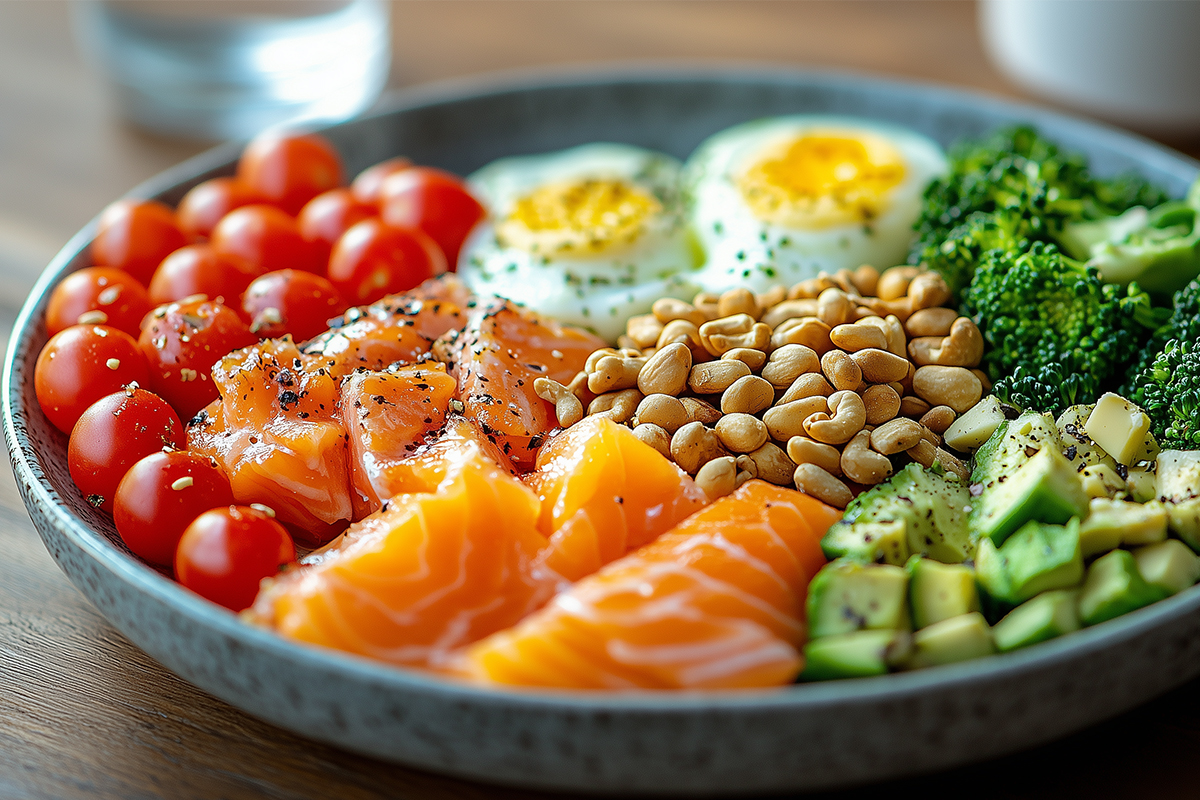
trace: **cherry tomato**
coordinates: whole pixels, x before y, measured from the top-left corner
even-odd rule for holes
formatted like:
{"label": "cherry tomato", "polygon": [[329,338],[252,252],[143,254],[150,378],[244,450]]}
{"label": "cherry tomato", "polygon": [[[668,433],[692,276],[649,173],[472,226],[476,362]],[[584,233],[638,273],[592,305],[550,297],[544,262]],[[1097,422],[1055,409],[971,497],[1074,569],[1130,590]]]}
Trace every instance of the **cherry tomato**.
{"label": "cherry tomato", "polygon": [[319,250],[302,237],[295,219],[277,208],[259,204],[236,209],[221,220],[213,231],[211,243],[215,251],[238,257],[262,273],[289,268],[318,272],[325,268]]}
{"label": "cherry tomato", "polygon": [[203,407],[218,397],[218,392],[211,379],[211,367],[230,351],[254,344],[257,339],[235,311],[221,303],[204,299],[160,306],[152,312],[137,344],[149,366],[149,387],[174,407],[182,419],[189,420]]}
{"label": "cherry tomato", "polygon": [[123,540],[132,552],[151,563],[166,566],[172,565],[179,540],[187,527],[197,516],[214,507],[231,505],[235,502],[226,475],[207,457],[182,450],[148,454],[131,466],[116,489],[113,514],[117,529]]}
{"label": "cherry tomato", "polygon": [[237,178],[270,203],[293,215],[297,214],[306,203],[318,194],[341,185],[343,178],[343,169],[340,157],[328,140],[316,135],[267,133],[257,137],[248,144],[239,161],[237,169]]}
{"label": "cherry tomato", "polygon": [[376,218],[357,223],[348,229],[335,246],[329,262],[329,279],[350,303],[356,305],[369,303],[386,295],[411,289],[426,279],[447,271],[445,258],[435,242],[418,229],[387,225]]}
{"label": "cherry tomato", "polygon": [[112,203],[101,214],[97,235],[91,246],[92,258],[96,264],[124,269],[144,285],[148,283],[154,271],[166,256],[186,243],[184,235],[176,223],[174,212],[164,204],[156,201],[127,199]]}
{"label": "cherry tomato", "polygon": [[68,443],[68,466],[72,479],[94,507],[111,512],[118,485],[129,468],[140,459],[165,447],[181,448],[185,441],[181,422],[174,410],[161,398],[147,390],[131,386],[99,399],[88,408],[74,426]]}
{"label": "cherry tomato", "polygon": [[68,434],[88,407],[101,398],[119,390],[133,381],[145,386],[149,381],[148,366],[136,342],[130,335],[110,326],[96,325],[76,325],[64,329],[49,340],[39,355],[35,367],[35,392],[42,410],[54,425]]}
{"label": "cherry tomato", "polygon": [[463,242],[474,227],[487,213],[459,178],[447,172],[427,167],[414,167],[396,173],[385,179],[382,189],[382,216],[384,221],[393,225],[419,228],[433,239],[442,249],[451,270],[456,269],[459,252]]}
{"label": "cherry tomato", "polygon": [[155,273],[149,287],[149,298],[156,306],[200,294],[219,300],[223,298],[230,306],[236,308],[245,289],[262,272],[237,256],[221,253],[208,244],[193,244],[180,248],[166,258]]}
{"label": "cherry tomato", "polygon": [[126,271],[112,267],[89,267],[68,275],[54,289],[49,299],[46,314],[47,331],[51,336],[79,322],[82,315],[89,314],[82,324],[105,324],[134,336],[138,335],[142,318],[152,307],[145,288]]}
{"label": "cherry tomato", "polygon": [[362,202],[378,206],[382,198],[382,186],[385,179],[395,173],[412,167],[412,163],[409,159],[402,157],[396,157],[376,164],[362,171],[353,181],[350,188],[356,199]]}
{"label": "cherry tomato", "polygon": [[263,275],[250,284],[243,296],[242,307],[246,315],[251,321],[251,331],[262,338],[276,338],[290,333],[296,342],[302,342],[314,337],[328,329],[330,319],[341,315],[348,306],[332,283],[323,277],[298,270],[283,270]]}
{"label": "cherry tomato", "polygon": [[320,194],[305,205],[297,218],[298,227],[303,238],[317,248],[322,263],[327,264],[333,246],[345,231],[354,224],[377,215],[377,208],[373,205],[358,201],[349,189],[337,188]]}
{"label": "cherry tomato", "polygon": [[244,610],[252,604],[258,592],[262,579],[276,575],[283,566],[294,561],[296,556],[294,543],[285,528],[266,512],[250,507],[233,505],[204,512],[188,525],[179,542],[174,561],[176,579],[187,588],[212,601],[235,611]]}
{"label": "cherry tomato", "polygon": [[232,210],[248,205],[263,202],[263,198],[242,182],[233,177],[219,177],[202,182],[194,187],[182,198],[176,211],[179,226],[185,235],[194,240],[210,237],[217,223]]}

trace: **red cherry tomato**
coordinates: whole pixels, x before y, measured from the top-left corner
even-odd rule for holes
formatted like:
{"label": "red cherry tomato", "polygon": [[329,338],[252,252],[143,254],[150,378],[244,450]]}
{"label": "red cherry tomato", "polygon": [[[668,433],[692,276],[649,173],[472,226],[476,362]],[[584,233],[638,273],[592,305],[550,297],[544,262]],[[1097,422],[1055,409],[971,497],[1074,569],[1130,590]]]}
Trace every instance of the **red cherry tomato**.
{"label": "red cherry tomato", "polygon": [[137,343],[149,366],[149,387],[173,406],[183,420],[189,420],[203,407],[218,397],[218,392],[211,379],[211,367],[228,352],[254,344],[257,339],[235,311],[219,302],[195,300],[184,303],[174,303],[156,308],[148,318],[148,322]]}
{"label": "red cherry tomato", "polygon": [[81,316],[91,313],[82,324],[105,324],[137,337],[141,320],[152,307],[145,288],[126,271],[112,267],[89,267],[68,275],[54,289],[49,299],[46,314],[47,332],[52,335],[80,322]]}
{"label": "red cherry tomato", "polygon": [[323,192],[342,185],[343,171],[340,156],[328,141],[317,135],[304,135],[267,133],[257,137],[248,144],[239,161],[237,169],[237,178],[270,203],[295,216],[310,199]]}
{"label": "red cherry tomato", "polygon": [[158,396],[141,388],[128,388],[100,398],[85,411],[73,428],[68,444],[68,466],[72,479],[94,507],[111,512],[118,485],[126,473],[139,459],[168,447],[182,447],[185,441],[182,425],[174,410]]}
{"label": "red cherry tomato", "polygon": [[363,170],[352,182],[350,188],[356,199],[362,202],[378,206],[382,198],[382,186],[385,179],[395,173],[412,167],[412,163],[409,159],[402,157],[396,157],[376,164]]}
{"label": "red cherry tomato", "polygon": [[124,269],[144,285],[148,283],[154,271],[166,256],[186,243],[184,235],[176,223],[174,212],[164,204],[156,201],[121,200],[111,204],[102,212],[96,237],[91,246],[92,259],[96,264]]}
{"label": "red cherry tomato", "polygon": [[212,601],[235,611],[244,610],[252,604],[258,592],[262,579],[273,576],[285,565],[294,561],[296,556],[294,543],[285,528],[265,512],[245,506],[229,506],[204,512],[188,525],[179,542],[174,561],[176,579],[187,588]]}
{"label": "red cherry tomato", "polygon": [[179,540],[187,527],[197,516],[214,507],[230,505],[235,503],[227,477],[207,457],[181,450],[149,454],[132,465],[116,489],[113,514],[117,529],[123,540],[132,552],[151,563],[166,566],[172,565]]}
{"label": "red cherry tomato", "polygon": [[318,272],[325,268],[319,250],[303,239],[295,219],[277,208],[265,205],[250,205],[235,210],[223,218],[213,230],[211,244],[216,251],[238,257],[262,273],[289,268]]}
{"label": "red cherry tomato", "polygon": [[443,251],[450,269],[455,270],[462,243],[473,228],[487,213],[459,178],[447,172],[427,167],[415,167],[395,173],[384,180],[382,190],[382,219],[389,224],[419,228],[433,239]]}
{"label": "red cherry tomato", "polygon": [[145,386],[149,381],[149,369],[137,343],[130,335],[110,326],[94,325],[76,325],[65,329],[50,339],[40,353],[35,368],[35,392],[42,410],[54,425],[69,434],[77,421],[93,403],[133,382]]}
{"label": "red cherry tomato", "polygon": [[176,211],[179,226],[186,236],[194,240],[210,237],[213,229],[221,219],[231,211],[244,206],[263,202],[263,198],[242,182],[233,177],[220,177],[205,181],[195,186],[182,198]]}
{"label": "red cherry tomato", "polygon": [[331,282],[320,276],[298,270],[282,270],[263,275],[250,284],[243,296],[242,307],[246,315],[251,321],[251,331],[262,338],[276,338],[289,334],[299,343],[319,335],[329,327],[328,321],[342,314],[348,306]]}
{"label": "red cherry tomato", "polygon": [[435,242],[419,230],[388,225],[377,219],[369,219],[352,226],[335,245],[329,264],[329,279],[352,305],[367,304],[386,295],[411,289],[427,279],[446,271],[446,260]]}
{"label": "red cherry tomato", "polygon": [[298,227],[303,238],[317,248],[322,263],[327,264],[333,246],[345,231],[354,224],[377,215],[377,207],[358,201],[349,189],[337,188],[320,194],[305,205],[297,218]]}
{"label": "red cherry tomato", "polygon": [[238,257],[219,252],[207,244],[193,244],[180,248],[166,258],[155,273],[149,287],[149,298],[156,306],[201,294],[214,299],[222,300],[235,309],[245,288],[262,272]]}

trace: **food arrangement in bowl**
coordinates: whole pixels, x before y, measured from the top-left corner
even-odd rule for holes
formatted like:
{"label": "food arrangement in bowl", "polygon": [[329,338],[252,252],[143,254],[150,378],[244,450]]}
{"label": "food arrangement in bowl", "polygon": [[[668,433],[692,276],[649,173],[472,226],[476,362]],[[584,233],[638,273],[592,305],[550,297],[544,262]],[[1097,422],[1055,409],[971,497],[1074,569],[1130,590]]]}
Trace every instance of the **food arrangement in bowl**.
{"label": "food arrangement in bowl", "polygon": [[588,689],[687,689],[765,687],[934,666],[1021,648],[1105,621],[1184,590],[1200,579],[1200,183],[1180,201],[1138,178],[1094,179],[1084,161],[1023,127],[942,148],[915,132],[856,118],[797,116],[747,122],[711,136],[685,162],[631,145],[603,144],[498,160],[463,179],[398,157],[367,169],[344,187],[340,155],[319,135],[264,135],[247,146],[234,177],[200,182],[174,209],[153,201],[119,201],[102,216],[89,268],[69,274],[51,294],[34,381],[43,413],[66,434],[71,478],[92,506],[110,513],[126,547],[197,593],[289,638],[479,684]]}

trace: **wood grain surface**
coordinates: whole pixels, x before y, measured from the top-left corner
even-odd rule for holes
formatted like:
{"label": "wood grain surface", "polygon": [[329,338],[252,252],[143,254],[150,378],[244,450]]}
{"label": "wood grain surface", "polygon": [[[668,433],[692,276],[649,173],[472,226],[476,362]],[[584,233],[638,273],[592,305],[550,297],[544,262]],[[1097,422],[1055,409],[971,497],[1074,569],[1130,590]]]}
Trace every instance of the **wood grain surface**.
{"label": "wood grain surface", "polygon": [[[36,536],[8,471],[0,471],[0,753],[0,798],[325,798],[517,798],[531,793],[470,784],[387,765],[302,740],[255,720],[177,679],[127,642],[79,594],[56,567]],[[393,87],[496,69],[646,59],[736,60],[849,69],[953,84],[1020,97],[989,65],[981,49],[971,2],[835,1],[821,2],[538,2],[422,0],[395,4]],[[104,81],[82,60],[71,34],[70,5],[56,0],[0,3],[0,330],[6,332],[39,271],[69,236],[111,200],[146,178],[205,148],[203,143],[168,141],[130,128],[117,119]],[[1195,754],[1200,743],[1200,682],[1194,682],[1132,713],[1044,748],[956,771],[827,796],[847,798],[913,790],[937,796],[966,793],[975,798],[1195,797]],[[1196,155],[1200,144],[1171,142]]]}

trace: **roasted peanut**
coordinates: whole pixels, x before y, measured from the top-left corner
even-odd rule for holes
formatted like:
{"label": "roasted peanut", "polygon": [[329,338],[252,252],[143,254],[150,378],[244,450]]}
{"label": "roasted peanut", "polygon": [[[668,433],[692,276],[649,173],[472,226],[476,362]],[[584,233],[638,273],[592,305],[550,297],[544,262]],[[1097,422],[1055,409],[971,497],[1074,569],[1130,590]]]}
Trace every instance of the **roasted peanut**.
{"label": "roasted peanut", "polygon": [[805,420],[804,429],[808,436],[823,443],[834,445],[845,444],[866,425],[866,409],[861,397],[852,391],[839,391],[830,396],[827,401],[829,413],[815,413]]}
{"label": "roasted peanut", "polygon": [[862,485],[872,486],[880,483],[892,474],[892,464],[887,457],[870,449],[870,442],[873,435],[864,430],[859,432],[845,447],[841,455],[840,462],[842,473],[851,480]]}
{"label": "roasted peanut", "polygon": [[668,323],[677,320],[685,320],[697,326],[701,325],[707,321],[703,313],[690,304],[674,298],[661,298],[652,303],[652,313],[664,326]]}
{"label": "roasted peanut", "polygon": [[756,467],[756,477],[777,485],[786,485],[792,482],[795,469],[795,465],[783,450],[771,442],[767,442],[757,449],[747,454],[752,460]]}
{"label": "roasted peanut", "polygon": [[797,464],[813,464],[836,476],[841,476],[841,453],[834,447],[814,440],[806,436],[798,435],[787,440],[787,453],[790,459]]}
{"label": "roasted peanut", "polygon": [[942,448],[939,447],[935,449],[935,460],[943,465],[944,468],[958,476],[962,482],[969,480],[970,472],[966,464],[957,457]]}
{"label": "roasted peanut", "polygon": [[642,423],[633,428],[633,433],[642,441],[656,450],[666,458],[671,458],[670,446],[671,436],[666,430],[656,425],[648,423]]}
{"label": "roasted peanut", "polygon": [[931,443],[924,439],[920,439],[914,447],[906,451],[909,456],[915,461],[927,469],[932,467],[937,458],[937,448]]}
{"label": "roasted peanut", "polygon": [[699,468],[695,477],[695,483],[703,490],[710,500],[714,500],[732,493],[737,487],[737,476],[738,472],[734,458],[730,456],[722,456],[709,461]]}
{"label": "roasted peanut", "polygon": [[647,314],[632,317],[627,321],[626,334],[642,348],[655,346],[664,328],[664,324],[652,314]]}
{"label": "roasted peanut", "polygon": [[821,363],[822,371],[834,388],[843,391],[847,390],[852,391],[856,390],[863,380],[862,370],[854,358],[850,355],[839,350],[832,350],[821,356]]}
{"label": "roasted peanut", "polygon": [[791,344],[778,348],[772,352],[766,364],[762,369],[761,376],[775,388],[782,389],[789,387],[801,375],[819,372],[821,367],[820,360],[815,351],[803,345]]}
{"label": "roasted peanut", "polygon": [[919,419],[920,424],[937,434],[944,434],[946,429],[955,421],[956,415],[953,409],[943,405],[932,408]]}
{"label": "roasted peanut", "polygon": [[839,269],[831,276],[837,287],[846,293],[851,296],[860,294],[854,282],[854,274],[851,270],[844,268]]}
{"label": "roasted peanut", "polygon": [[993,387],[990,377],[982,370],[974,367],[970,372],[980,380],[983,394],[987,394],[990,393]]}
{"label": "roasted peanut", "polygon": [[805,434],[804,422],[815,413],[828,413],[827,397],[817,395],[785,403],[779,404],[767,410],[763,415],[762,419],[772,439],[783,442],[789,441],[792,437]]}
{"label": "roasted peanut", "polygon": [[906,376],[910,365],[906,359],[882,349],[865,349],[854,353],[850,356],[860,369],[862,378],[871,383],[887,383],[900,380]]}
{"label": "roasted peanut", "polygon": [[905,451],[917,445],[922,437],[922,426],[913,420],[903,417],[897,417],[875,428],[870,435],[870,444],[873,449],[884,455],[891,455]]}
{"label": "roasted peanut", "polygon": [[875,297],[865,297],[858,300],[859,304],[871,309],[875,315],[883,317],[894,316],[903,323],[913,312],[911,300],[906,296],[892,300],[886,300]]}
{"label": "roasted peanut", "polygon": [[899,412],[901,405],[901,399],[899,395],[890,385],[871,385],[861,394],[866,410],[866,424],[876,426],[895,418]]}
{"label": "roasted peanut", "polygon": [[917,420],[924,416],[932,407],[923,400],[916,396],[908,395],[901,398],[900,415],[912,419]]}
{"label": "roasted peanut", "polygon": [[706,338],[702,337],[702,341],[710,354],[719,357],[732,349],[750,348],[764,350],[769,346],[771,339],[771,328],[764,323],[756,323],[749,331],[739,334],[727,334],[712,333]]}
{"label": "roasted peanut", "polygon": [[672,434],[689,421],[687,411],[680,400],[670,394],[648,394],[638,405],[636,412],[637,423],[648,423],[657,425]]}
{"label": "roasted peanut", "polygon": [[694,422],[700,422],[706,425],[712,425],[722,417],[721,411],[705,401],[696,398],[684,397],[679,399],[688,413],[689,421]]}
{"label": "roasted peanut", "polygon": [[914,380],[917,367],[910,362],[909,361],[908,370],[906,376],[899,381],[902,387],[901,396],[913,394],[913,380]]}
{"label": "roasted peanut", "polygon": [[979,379],[966,368],[953,366],[938,366],[923,366],[916,370],[913,380],[913,390],[920,397],[933,405],[947,405],[957,413],[964,413],[977,403],[982,397],[982,385]]}
{"label": "roasted peanut", "polygon": [[740,454],[736,456],[737,468],[740,474],[744,472],[749,474],[750,477],[757,477],[757,465],[749,455],[745,454]]}
{"label": "roasted peanut", "polygon": [[859,323],[852,323],[835,326],[830,333],[830,339],[834,345],[848,352],[855,352],[871,348],[883,350],[887,347],[887,338],[882,328],[871,325]]}
{"label": "roasted peanut", "polygon": [[821,355],[833,349],[832,343],[829,337],[831,327],[822,322],[814,316],[797,319],[789,319],[779,324],[771,334],[771,347],[778,348],[788,344],[800,344],[808,347]]}
{"label": "roasted peanut", "polygon": [[904,297],[908,294],[911,282],[921,272],[920,268],[913,266],[897,266],[884,271],[880,277],[876,289],[875,296],[886,301],[894,300]]}
{"label": "roasted peanut", "polygon": [[637,386],[645,395],[658,394],[677,395],[686,390],[693,360],[691,350],[683,343],[672,343],[658,350],[646,360],[638,374]]}
{"label": "roasted peanut", "polygon": [[707,354],[699,337],[698,327],[694,324],[685,320],[675,320],[666,324],[655,345],[659,350],[672,343],[684,343],[695,353],[699,352]]}
{"label": "roasted peanut", "polygon": [[801,299],[799,300],[787,300],[765,310],[761,318],[762,322],[769,325],[773,328],[777,327],[784,322],[793,319],[799,319],[809,317],[816,317],[818,306],[816,299]]}
{"label": "roasted peanut", "polygon": [[819,466],[809,463],[804,463],[796,467],[793,478],[796,488],[800,491],[811,496],[820,501],[835,507],[844,509],[852,500],[853,496],[848,487],[840,480]]}
{"label": "roasted peanut", "polygon": [[740,378],[725,390],[722,395],[720,405],[721,411],[727,414],[736,413],[756,414],[770,407],[774,401],[774,389],[771,384],[761,377],[749,375]]}
{"label": "roasted peanut", "polygon": [[641,347],[637,342],[627,335],[623,334],[618,336],[617,341],[618,348],[623,352],[629,350],[636,350],[640,356],[641,354]]}
{"label": "roasted peanut", "polygon": [[645,358],[625,358],[618,356],[605,356],[597,361],[594,369],[588,376],[588,389],[597,394],[634,387],[637,383],[640,371],[646,360]]}
{"label": "roasted peanut", "polygon": [[787,291],[785,287],[777,285],[763,293],[756,295],[756,300],[760,309],[768,309],[777,305],[787,299]]}
{"label": "roasted peanut", "polygon": [[863,265],[854,271],[853,276],[853,280],[855,287],[860,295],[867,296],[876,295],[880,274],[878,270],[872,266],[868,265]]}
{"label": "roasted peanut", "polygon": [[694,475],[705,464],[713,459],[728,455],[714,432],[698,422],[691,422],[681,427],[671,438],[670,452],[677,465],[690,475]]}
{"label": "roasted peanut", "polygon": [[765,444],[768,438],[768,430],[764,422],[753,416],[742,413],[731,413],[724,416],[717,422],[714,429],[724,446],[733,453],[750,453]]}
{"label": "roasted peanut", "polygon": [[931,308],[925,308],[915,311],[904,324],[905,331],[909,337],[913,338],[933,336],[941,337],[949,334],[951,327],[958,316],[957,312],[952,308],[935,307]]}
{"label": "roasted peanut", "polygon": [[588,374],[585,371],[578,372],[567,386],[580,400],[583,405],[588,405],[595,396],[587,387]]}
{"label": "roasted peanut", "polygon": [[738,314],[707,321],[700,325],[699,331],[702,342],[713,334],[727,335],[735,335],[749,332],[756,323],[754,318],[746,314]]}
{"label": "roasted peanut", "polygon": [[935,365],[969,367],[976,367],[982,358],[984,346],[982,335],[973,321],[964,317],[959,317],[953,322],[949,335],[942,337],[920,337],[912,340],[909,344],[909,354],[917,365]]}
{"label": "roasted peanut", "polygon": [[721,315],[718,310],[719,295],[708,292],[700,292],[695,297],[692,304],[705,316],[706,320],[715,319]]}
{"label": "roasted peanut", "polygon": [[761,350],[749,348],[734,348],[722,354],[721,360],[736,360],[746,364],[753,371],[757,371],[763,367],[767,360],[767,354]]}
{"label": "roasted peanut", "polygon": [[921,309],[943,306],[951,300],[951,293],[947,284],[940,274],[930,271],[921,273],[913,278],[909,285],[907,294],[914,312]]}
{"label": "roasted peanut", "polygon": [[580,400],[567,386],[546,377],[540,377],[534,380],[534,389],[537,395],[548,402],[554,403],[556,416],[561,427],[566,428],[578,423],[583,417],[583,406]]}
{"label": "roasted peanut", "polygon": [[750,290],[743,287],[739,287],[723,292],[718,301],[718,307],[719,317],[726,317],[734,315],[745,314],[756,320],[763,314],[755,296]]}
{"label": "roasted peanut", "polygon": [[751,369],[743,362],[735,360],[726,360],[722,359],[694,365],[691,369],[688,380],[688,387],[697,394],[716,394],[724,391],[740,378],[751,375]]}
{"label": "roasted peanut", "polygon": [[801,399],[818,395],[827,397],[835,391],[822,373],[809,373],[798,377],[777,402],[777,405],[782,405]]}
{"label": "roasted peanut", "polygon": [[614,421],[622,424],[629,421],[633,417],[642,398],[641,393],[635,388],[600,394],[589,406],[588,415],[605,415]]}
{"label": "roasted peanut", "polygon": [[789,290],[788,299],[816,299],[823,290],[830,288],[837,288],[836,284],[827,274],[823,273],[817,277],[805,280],[793,285]]}
{"label": "roasted peanut", "polygon": [[855,306],[846,293],[840,289],[829,288],[823,291],[818,298],[817,318],[831,327],[852,321]]}
{"label": "roasted peanut", "polygon": [[590,374],[596,370],[598,362],[603,358],[608,357],[619,357],[619,350],[610,347],[608,348],[602,348],[595,351],[590,354],[585,363],[584,371]]}

